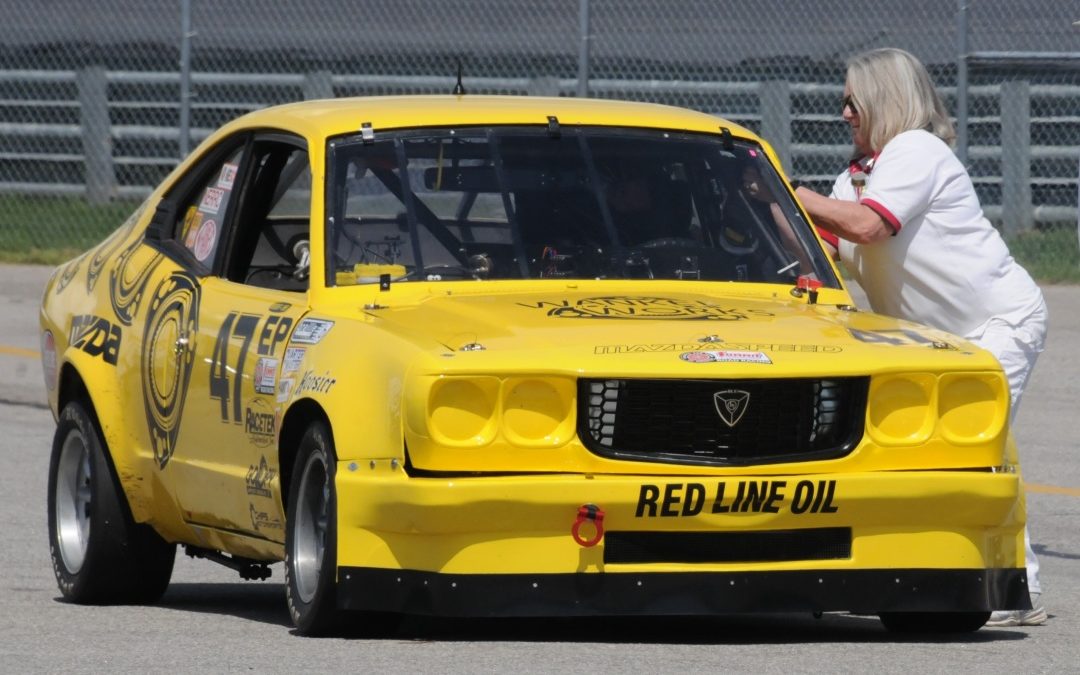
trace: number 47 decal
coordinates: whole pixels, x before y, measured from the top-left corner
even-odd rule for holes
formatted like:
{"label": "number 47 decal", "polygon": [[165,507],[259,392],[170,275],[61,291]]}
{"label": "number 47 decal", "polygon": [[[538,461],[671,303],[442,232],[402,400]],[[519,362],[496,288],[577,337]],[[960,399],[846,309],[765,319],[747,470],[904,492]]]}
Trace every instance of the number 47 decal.
{"label": "number 47 decal", "polygon": [[898,346],[905,345],[920,345],[929,346],[939,349],[957,349],[953,345],[929,338],[913,330],[903,329],[875,330],[871,331],[848,328],[853,337],[863,342],[894,345]]}
{"label": "number 47 decal", "polygon": [[[227,315],[220,328],[211,357],[209,389],[210,397],[220,401],[222,421],[230,421],[229,400],[233,400],[231,422],[238,423],[242,422],[242,380],[247,356],[262,316],[232,312]],[[261,356],[272,356],[287,337],[294,321],[290,318],[271,314],[266,320],[259,335],[257,352]],[[229,345],[233,337],[241,341],[234,365],[230,363]]]}

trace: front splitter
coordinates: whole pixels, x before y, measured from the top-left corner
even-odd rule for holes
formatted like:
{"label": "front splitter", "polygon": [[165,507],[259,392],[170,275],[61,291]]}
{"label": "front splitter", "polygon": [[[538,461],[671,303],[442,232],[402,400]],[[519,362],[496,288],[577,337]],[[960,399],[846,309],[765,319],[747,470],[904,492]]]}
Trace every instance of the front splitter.
{"label": "front splitter", "polygon": [[894,569],[750,572],[695,572],[527,574],[445,574],[410,570],[340,567],[338,577],[338,603],[342,609],[456,617],[606,616],[623,615],[707,615],[749,613],[844,611],[857,613],[990,611],[1002,609],[1030,609],[1025,569]]}

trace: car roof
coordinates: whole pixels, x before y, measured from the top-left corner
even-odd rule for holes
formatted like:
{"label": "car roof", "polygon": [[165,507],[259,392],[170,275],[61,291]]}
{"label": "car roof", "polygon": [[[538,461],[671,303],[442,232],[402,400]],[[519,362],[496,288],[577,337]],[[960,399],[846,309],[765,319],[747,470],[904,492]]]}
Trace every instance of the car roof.
{"label": "car roof", "polygon": [[452,126],[523,125],[547,125],[550,117],[555,117],[560,125],[635,127],[717,133],[724,126],[734,134],[760,143],[759,138],[749,130],[714,115],[660,104],[595,99],[521,96],[417,95],[344,98],[300,102],[266,108],[244,115],[222,129],[226,134],[241,128],[278,128],[291,130],[313,139],[360,132],[362,125],[370,124],[373,130]]}

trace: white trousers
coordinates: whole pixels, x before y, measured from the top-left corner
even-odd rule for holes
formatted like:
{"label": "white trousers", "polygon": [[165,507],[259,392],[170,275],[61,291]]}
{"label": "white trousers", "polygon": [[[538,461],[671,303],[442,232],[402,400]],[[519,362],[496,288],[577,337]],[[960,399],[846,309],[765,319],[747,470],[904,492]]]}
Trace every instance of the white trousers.
{"label": "white trousers", "polygon": [[[965,337],[979,346],[993,353],[1003,368],[1009,382],[1011,398],[1010,409],[1010,424],[1015,420],[1023,393],[1038,357],[1045,347],[1048,315],[1046,306],[1044,302],[1038,309],[1017,326],[1000,319],[992,318],[973,333]],[[1029,593],[1042,593],[1039,578],[1039,562],[1031,546],[1028,528],[1024,527],[1025,557]]]}

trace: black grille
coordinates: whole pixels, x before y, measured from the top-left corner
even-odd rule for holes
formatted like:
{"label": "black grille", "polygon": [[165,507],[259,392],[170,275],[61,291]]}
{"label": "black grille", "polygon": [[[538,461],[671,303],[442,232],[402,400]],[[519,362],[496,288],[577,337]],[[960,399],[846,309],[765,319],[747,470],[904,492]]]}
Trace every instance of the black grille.
{"label": "black grille", "polygon": [[852,451],[862,434],[869,378],[703,380],[580,380],[579,436],[590,451],[605,456],[677,463],[740,465],[789,462],[838,457]]}
{"label": "black grille", "polygon": [[851,557],[851,528],[819,528],[815,529],[748,532],[608,532],[604,538],[604,562],[616,564],[683,563],[748,563],[846,559]]}

